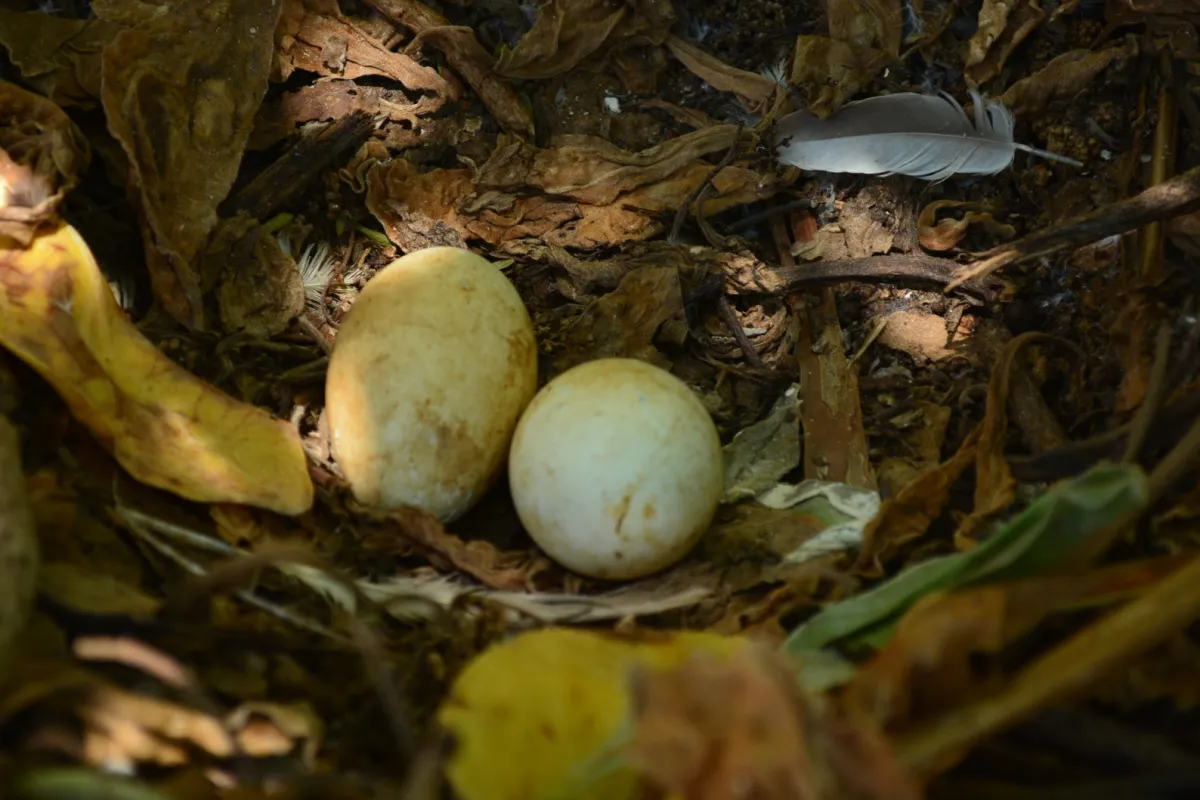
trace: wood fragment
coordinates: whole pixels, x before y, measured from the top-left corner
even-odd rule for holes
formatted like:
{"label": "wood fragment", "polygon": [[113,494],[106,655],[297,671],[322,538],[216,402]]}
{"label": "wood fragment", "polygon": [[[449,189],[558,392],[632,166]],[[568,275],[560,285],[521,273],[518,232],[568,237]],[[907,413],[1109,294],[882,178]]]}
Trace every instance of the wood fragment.
{"label": "wood fragment", "polygon": [[334,123],[313,136],[303,136],[289,150],[220,207],[221,216],[230,217],[244,211],[254,219],[266,219],[292,199],[328,168],[367,139],[374,127],[374,119],[368,114],[358,111]]}
{"label": "wood fragment", "polygon": [[1196,167],[1176,177],[1147,189],[1139,194],[1069,220],[1059,225],[1039,231],[986,252],[984,260],[968,266],[945,287],[947,292],[990,275],[998,269],[1066,248],[1077,247],[1134,230],[1155,221],[1162,221],[1200,209],[1200,167]]}

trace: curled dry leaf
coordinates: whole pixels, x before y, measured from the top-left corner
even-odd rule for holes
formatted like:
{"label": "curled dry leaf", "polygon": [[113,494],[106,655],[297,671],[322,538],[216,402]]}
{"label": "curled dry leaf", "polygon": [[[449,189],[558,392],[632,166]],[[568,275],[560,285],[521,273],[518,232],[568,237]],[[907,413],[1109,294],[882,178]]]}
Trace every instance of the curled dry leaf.
{"label": "curled dry leaf", "polygon": [[238,502],[289,514],[299,514],[311,508],[313,492],[299,435],[293,427],[255,407],[235,401],[173,363],[137,330],[122,311],[84,241],[72,227],[63,224],[36,237],[27,249],[0,238],[0,343],[31,365],[59,392],[73,413],[137,480],[199,502]]}
{"label": "curled dry leaf", "polygon": [[623,277],[616,289],[590,304],[572,324],[565,337],[566,352],[555,360],[554,373],[560,373],[575,365],[599,358],[612,357],[636,358],[666,369],[670,368],[670,361],[657,351],[653,343],[656,338],[679,345],[686,339],[687,327],[678,272],[674,268],[645,266],[634,270]]}
{"label": "curled dry leaf", "polygon": [[39,93],[60,106],[94,107],[100,98],[101,54],[103,49],[121,29],[121,25],[107,19],[98,6],[95,10],[97,18],[88,20],[70,19],[39,12],[19,12],[0,8],[0,46],[7,50],[11,61],[27,83]]}
{"label": "curled dry leaf", "polygon": [[[369,535],[367,547],[395,550],[398,545],[414,544],[426,552],[442,559],[455,569],[471,576],[491,589],[519,591],[526,589],[534,574],[542,568],[544,562],[528,558],[526,553],[502,552],[489,542],[482,540],[466,541],[446,531],[445,527],[432,515],[415,508],[404,508],[384,515],[390,524]],[[371,513],[355,505],[358,510]]]}
{"label": "curled dry leaf", "polygon": [[410,90],[429,92],[441,98],[437,106],[454,95],[451,85],[433,69],[423,66],[408,55],[394,52],[382,43],[371,38],[347,20],[336,2],[332,3],[327,0],[285,0],[275,34],[277,59],[272,76],[273,80],[284,81],[298,68],[326,78],[356,79],[366,77],[382,77],[394,80]]}
{"label": "curled dry leaf", "polygon": [[981,430],[978,426],[964,441],[957,452],[947,460],[923,471],[897,493],[885,500],[875,517],[864,529],[864,541],[855,567],[858,572],[869,577],[879,577],[885,574],[884,564],[897,556],[899,548],[923,535],[945,509],[949,501],[951,487],[973,462],[976,456]]}
{"label": "curled dry leaf", "polygon": [[450,65],[476,93],[503,130],[512,134],[528,138],[533,137],[534,127],[531,112],[511,86],[496,73],[495,60],[480,44],[470,28],[451,25],[449,21],[418,0],[366,0],[367,4],[392,21],[409,29],[418,35],[417,42],[427,43],[441,51]]}
{"label": "curled dry leaf", "polygon": [[131,179],[141,215],[152,288],[168,313],[187,326],[199,329],[207,328],[202,298],[205,289],[194,260],[217,221],[217,208],[234,183],[258,108],[267,89],[267,79],[274,55],[273,35],[279,14],[280,4],[221,0],[183,0],[144,22],[120,32],[104,52],[102,100],[111,133],[119,140],[131,164]]}
{"label": "curled dry leaf", "polygon": [[673,35],[667,38],[666,45],[687,69],[717,90],[731,92],[737,95],[748,108],[755,110],[764,108],[781,88],[777,83],[764,75],[735,68],[721,61],[690,42]]}
{"label": "curled dry leaf", "polygon": [[25,627],[33,608],[40,556],[38,539],[20,454],[20,441],[16,430],[4,415],[0,412],[0,588],[0,677],[4,677],[15,654],[14,647]]}
{"label": "curled dry leaf", "polygon": [[[521,240],[554,247],[592,248],[645,239],[663,229],[661,214],[683,206],[712,170],[711,164],[700,157],[728,149],[737,130],[732,126],[720,125],[689,133],[638,153],[629,153],[600,138],[576,134],[562,137],[550,148],[537,148],[505,135],[487,162],[477,170],[435,170],[421,174],[404,158],[378,163],[369,168],[367,204],[393,240],[404,249],[417,249],[433,242],[481,240],[493,245],[515,246]],[[774,195],[778,181],[744,167],[730,164],[712,179],[714,191],[703,207],[706,215]]]}
{"label": "curled dry leaf", "polygon": [[965,64],[965,73],[970,85],[979,86],[997,76],[1003,68],[1008,57],[1033,31],[1044,20],[1045,14],[1035,0],[984,0],[978,16],[978,28],[968,43]]}
{"label": "curled dry leaf", "polygon": [[899,56],[902,33],[901,3],[896,0],[828,0],[826,7],[830,38],[862,48],[880,50],[895,58]]}
{"label": "curled dry leaf", "polygon": [[24,245],[30,241],[38,225],[53,219],[64,197],[77,183],[90,162],[91,154],[86,140],[71,119],[54,103],[8,82],[0,81],[0,237],[6,236]]}
{"label": "curled dry leaf", "polygon": [[1026,332],[1007,343],[993,367],[988,387],[985,417],[979,427],[980,432],[975,464],[976,482],[973,511],[960,522],[955,533],[955,544],[960,549],[968,549],[975,543],[973,538],[983,523],[1008,507],[1016,495],[1016,482],[1012,475],[1004,452],[1008,434],[1008,407],[1011,385],[1017,357],[1026,345],[1037,342],[1062,341],[1046,334],[1035,332]]}
{"label": "curled dry leaf", "polygon": [[802,35],[797,37],[788,84],[806,93],[808,111],[822,118],[837,110],[875,78],[891,60],[891,56],[880,50],[865,48],[827,37]]}
{"label": "curled dry leaf", "polygon": [[538,6],[538,15],[532,28],[522,36],[514,49],[502,51],[496,63],[497,72],[510,78],[527,79],[544,79],[567,72],[587,60],[594,65],[629,45],[663,44],[676,17],[669,0],[634,0],[616,4],[601,0],[551,0]]}
{"label": "curled dry leaf", "polygon": [[1024,114],[1042,111],[1053,100],[1070,98],[1086,89],[1102,71],[1115,62],[1119,65],[1138,53],[1137,38],[1129,34],[1122,44],[1099,51],[1073,50],[1058,56],[1037,72],[1013,84],[1000,98],[1015,114]]}
{"label": "curled dry leaf", "polygon": [[[970,226],[976,224],[982,225],[992,234],[1008,240],[1016,233],[1012,226],[996,221],[990,204],[985,202],[963,202],[951,200],[939,200],[930,203],[923,208],[918,219],[918,234],[921,247],[932,250],[948,250],[956,246],[966,235]],[[960,219],[949,217],[938,218],[939,212],[947,209],[957,209],[965,212]]]}

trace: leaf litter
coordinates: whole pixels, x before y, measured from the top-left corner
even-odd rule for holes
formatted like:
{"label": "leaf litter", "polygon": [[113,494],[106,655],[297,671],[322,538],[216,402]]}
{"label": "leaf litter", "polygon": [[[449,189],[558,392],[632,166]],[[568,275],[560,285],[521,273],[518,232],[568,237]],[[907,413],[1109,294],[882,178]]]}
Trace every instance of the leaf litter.
{"label": "leaf litter", "polygon": [[[855,2],[495,2],[435,4],[410,0],[150,3],[133,0],[0,2],[0,567],[0,622],[0,775],[6,796],[227,796],[458,797],[920,797],[1048,789],[1085,794],[1105,781],[1146,797],[1194,758],[1196,578],[1197,342],[1193,280],[1197,108],[1189,69],[1196,39],[1186,4]],[[436,245],[470,249],[492,260],[518,291],[536,332],[541,384],[581,363],[614,356],[643,360],[679,377],[714,422],[726,451],[725,501],[698,545],[675,566],[638,580],[613,584],[572,574],[540,552],[525,532],[502,481],[466,516],[446,523],[417,508],[371,509],[356,502],[334,454],[322,391],[331,348],[360,291],[394,258]],[[1064,719],[1087,719],[1095,741],[1044,737]],[[776,144],[811,128],[803,159]]]}

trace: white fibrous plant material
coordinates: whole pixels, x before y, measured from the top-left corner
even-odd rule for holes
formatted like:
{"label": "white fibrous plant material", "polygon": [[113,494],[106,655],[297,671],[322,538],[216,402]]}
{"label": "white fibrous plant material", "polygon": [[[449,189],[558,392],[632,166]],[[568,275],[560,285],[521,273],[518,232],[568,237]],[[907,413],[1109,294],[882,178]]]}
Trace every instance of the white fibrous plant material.
{"label": "white fibrous plant material", "polygon": [[303,283],[307,306],[311,309],[319,308],[327,287],[337,266],[337,262],[328,243],[321,242],[306,247],[297,264]]}
{"label": "white fibrous plant material", "polygon": [[882,175],[900,174],[937,182],[955,175],[993,175],[1009,167],[1018,149],[1059,162],[1083,167],[1082,162],[1015,142],[1013,113],[997,100],[987,98],[972,90],[974,105],[974,125],[960,105],[947,94],[900,93],[852,102],[822,121],[805,110],[791,114],[779,120],[775,137],[779,161],[809,171]]}

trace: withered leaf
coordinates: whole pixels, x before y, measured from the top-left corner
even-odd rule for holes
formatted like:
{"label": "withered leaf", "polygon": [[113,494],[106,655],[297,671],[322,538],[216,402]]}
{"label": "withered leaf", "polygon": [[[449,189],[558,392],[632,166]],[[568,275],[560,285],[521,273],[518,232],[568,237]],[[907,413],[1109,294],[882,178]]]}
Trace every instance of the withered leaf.
{"label": "withered leaf", "polygon": [[1016,115],[1042,111],[1051,100],[1070,98],[1087,88],[1103,70],[1115,61],[1120,63],[1138,53],[1137,37],[1130,35],[1119,45],[1098,51],[1079,49],[1059,55],[1035,73],[1013,84],[1000,98]]}
{"label": "withered leaf", "polygon": [[421,43],[428,43],[441,50],[450,65],[476,93],[501,127],[509,133],[528,138],[534,133],[534,125],[530,111],[521,101],[514,89],[496,73],[494,60],[480,44],[471,29],[453,25],[447,20],[417,0],[367,0],[367,4],[373,7],[386,17],[416,33]]}
{"label": "withered leaf", "polygon": [[[1016,232],[1012,226],[998,222],[993,216],[993,210],[988,203],[939,200],[928,204],[921,212],[918,219],[918,233],[920,244],[929,250],[948,250],[956,246],[967,233],[971,224],[979,224],[985,227],[988,232],[1006,239],[1012,237]],[[948,217],[938,218],[939,212],[945,209],[958,209],[965,212],[961,218]]]}
{"label": "withered leaf", "polygon": [[280,5],[249,0],[182,0],[158,16],[119,33],[103,54],[103,104],[111,132],[121,143],[131,163],[131,180],[139,202],[152,287],[166,310],[184,325],[202,330],[207,326],[202,299],[203,289],[193,259],[217,222],[217,207],[233,185],[258,107],[267,89],[267,80],[274,53],[273,38]]}
{"label": "withered leaf", "polygon": [[977,30],[968,43],[965,62],[967,79],[973,86],[979,86],[997,76],[1003,68],[1008,57],[1033,31],[1044,20],[1045,14],[1035,0],[985,0],[979,12]]}
{"label": "withered leaf", "polygon": [[760,74],[735,68],[721,61],[690,42],[674,35],[667,37],[666,45],[687,69],[717,90],[735,93],[751,109],[763,108],[781,87],[774,81]]}
{"label": "withered leaf", "polygon": [[728,150],[737,135],[737,127],[730,125],[720,125],[688,133],[637,153],[630,153],[599,137],[573,134],[562,136],[548,149],[536,148],[510,137],[501,137],[493,153],[479,171],[478,184],[484,188],[536,187],[549,194],[566,196],[591,205],[609,205],[622,193],[661,181],[701,156]]}
{"label": "withered leaf", "polygon": [[391,51],[380,42],[370,38],[345,18],[336,4],[317,0],[285,0],[275,35],[278,48],[277,79],[286,80],[296,68],[311,71],[321,76],[351,79],[372,76],[387,77],[410,89],[430,92],[444,99],[454,95],[451,86],[435,70],[421,65],[408,55]]}
{"label": "withered leaf", "polygon": [[788,83],[806,93],[809,111],[822,118],[837,110],[875,78],[892,59],[886,52],[872,48],[865,48],[827,37],[804,35],[797,37]]}
{"label": "withered leaf", "polygon": [[592,57],[603,58],[630,44],[662,44],[676,18],[670,0],[633,0],[616,4],[601,0],[551,0],[540,5],[534,25],[518,42],[515,48],[501,53],[496,65],[497,72],[512,78],[529,79],[543,79],[564,73]]}
{"label": "withered leaf", "polygon": [[100,97],[101,52],[123,26],[104,19],[97,9],[97,19],[85,20],[62,18],[39,12],[22,13],[0,8],[0,44],[8,51],[10,59],[27,82],[40,93],[61,106],[94,106]]}
{"label": "withered leaf", "polygon": [[[496,246],[533,238],[548,246],[589,248],[645,239],[662,230],[662,215],[684,204],[713,168],[699,156],[729,147],[737,130],[724,124],[690,133],[639,153],[629,153],[598,137],[575,135],[562,136],[553,148],[535,148],[511,136],[502,136],[490,159],[473,175],[469,170],[433,170],[422,174],[407,160],[397,159],[369,167],[367,204],[397,244],[406,249],[435,237],[440,241],[451,232],[464,239],[477,238]],[[772,195],[782,183],[744,167],[732,165],[721,170],[711,181],[715,190],[703,207],[708,215]]]}
{"label": "withered leaf", "polygon": [[66,193],[75,187],[90,162],[91,154],[87,141],[71,119],[53,102],[8,82],[0,81],[0,188],[0,235],[13,238],[23,245],[28,244],[37,225],[53,217]]}
{"label": "withered leaf", "polygon": [[676,344],[680,343],[678,335],[687,333],[678,271],[674,268],[646,266],[635,270],[624,276],[615,290],[590,304],[575,321],[566,335],[566,352],[555,359],[554,372],[562,372],[578,364],[604,357],[636,358],[669,369],[670,363],[652,344],[661,331],[670,338],[668,329],[674,327]]}
{"label": "withered leaf", "polygon": [[899,57],[902,31],[901,3],[897,0],[827,0],[826,7],[830,38],[860,47],[881,50],[893,57]]}

